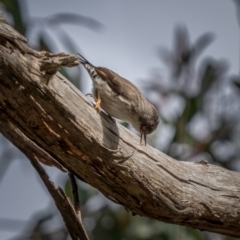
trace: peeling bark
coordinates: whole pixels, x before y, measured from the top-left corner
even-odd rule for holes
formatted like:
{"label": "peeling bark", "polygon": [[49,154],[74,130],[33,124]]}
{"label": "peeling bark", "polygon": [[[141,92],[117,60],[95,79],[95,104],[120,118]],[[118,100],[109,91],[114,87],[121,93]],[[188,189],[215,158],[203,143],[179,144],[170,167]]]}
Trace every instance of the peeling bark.
{"label": "peeling bark", "polygon": [[136,214],[161,221],[219,233],[236,237],[240,237],[240,174],[223,168],[206,163],[178,162],[148,145],[144,146],[139,146],[139,137],[120,125],[114,125],[103,113],[99,115],[82,93],[60,74],[56,73],[57,69],[63,66],[73,67],[80,63],[74,55],[60,54],[51,54],[44,52],[36,52],[28,47],[24,38],[7,24],[0,15],[0,132],[28,156],[34,154],[40,159],[49,165],[70,170],[77,176],[98,189],[108,198],[122,205]]}

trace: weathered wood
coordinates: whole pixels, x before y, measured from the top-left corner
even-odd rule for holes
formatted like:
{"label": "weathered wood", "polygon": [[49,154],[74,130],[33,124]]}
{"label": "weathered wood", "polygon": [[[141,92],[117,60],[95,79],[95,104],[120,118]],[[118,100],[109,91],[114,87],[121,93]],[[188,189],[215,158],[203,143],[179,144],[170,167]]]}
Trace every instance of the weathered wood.
{"label": "weathered wood", "polygon": [[85,230],[83,226],[80,211],[80,209],[78,209],[74,208],[70,200],[66,195],[65,193],[60,187],[56,188],[55,186],[50,180],[47,174],[40,164],[38,162],[38,158],[33,154],[27,156],[38,173],[47,188],[53,199],[54,200],[57,207],[62,215],[64,221],[72,240],[89,240],[89,239]]}
{"label": "weathered wood", "polygon": [[[88,183],[100,190],[107,197],[124,206],[135,214],[170,223],[178,224],[228,235],[240,237],[240,174],[211,164],[176,161],[148,145],[147,147],[139,145],[139,137],[120,125],[115,125],[103,114],[99,115],[82,93],[78,90],[66,79],[58,73],[53,75],[56,69],[62,65],[73,66],[78,64],[77,58],[73,56],[48,54],[44,52],[34,54],[30,51],[22,52],[25,42],[21,40],[21,49],[14,41],[17,35],[13,32],[7,36],[1,34],[0,51],[0,131],[25,154],[33,153],[46,162],[53,165],[60,164]],[[6,23],[0,22],[0,30]]]}

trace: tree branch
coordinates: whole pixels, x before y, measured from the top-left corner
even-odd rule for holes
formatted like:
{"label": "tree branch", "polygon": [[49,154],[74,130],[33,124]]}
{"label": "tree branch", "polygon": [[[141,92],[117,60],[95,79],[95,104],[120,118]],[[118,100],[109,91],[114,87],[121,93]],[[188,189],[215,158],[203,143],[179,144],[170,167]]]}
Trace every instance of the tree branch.
{"label": "tree branch", "polygon": [[55,202],[56,205],[62,216],[66,226],[70,235],[73,240],[89,240],[89,239],[83,226],[82,221],[80,214],[79,215],[80,210],[76,211],[73,207],[70,201],[64,192],[60,187],[56,188],[52,182],[50,180],[46,172],[45,171],[38,162],[38,160],[37,156],[33,155],[33,156],[28,155],[28,157],[44,183]]}
{"label": "tree branch", "polygon": [[[37,53],[29,48],[13,29],[6,32],[0,31],[0,131],[27,156],[34,154],[50,165],[57,165],[62,166],[77,176],[98,189],[108,198],[126,207],[135,214],[170,223],[177,224],[233,236],[240,237],[240,174],[210,164],[185,162],[177,161],[149,146],[140,146],[138,137],[125,128],[119,125],[113,125],[103,113],[99,115],[82,93],[77,90],[68,80],[58,73],[54,75],[55,71],[63,64],[67,66],[74,66],[78,64],[76,56],[47,54],[46,52]],[[0,29],[4,28],[6,23],[0,21]],[[63,62],[58,59],[66,58]]]}

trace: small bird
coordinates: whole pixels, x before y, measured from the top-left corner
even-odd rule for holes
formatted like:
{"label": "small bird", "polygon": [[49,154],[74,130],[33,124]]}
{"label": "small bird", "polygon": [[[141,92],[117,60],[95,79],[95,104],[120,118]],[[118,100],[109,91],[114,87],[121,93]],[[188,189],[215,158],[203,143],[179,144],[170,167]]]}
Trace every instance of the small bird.
{"label": "small bird", "polygon": [[136,130],[140,132],[140,146],[142,143],[143,138],[146,146],[146,136],[154,131],[157,127],[159,123],[159,117],[156,108],[150,103],[146,99],[139,89],[132,83],[111,70],[103,67],[97,67],[92,64],[81,55],[78,53],[81,64],[85,67],[91,78],[93,83],[92,94],[89,94],[96,100],[95,108],[99,113],[103,109],[109,116],[112,120],[112,117],[125,121],[131,124]]}

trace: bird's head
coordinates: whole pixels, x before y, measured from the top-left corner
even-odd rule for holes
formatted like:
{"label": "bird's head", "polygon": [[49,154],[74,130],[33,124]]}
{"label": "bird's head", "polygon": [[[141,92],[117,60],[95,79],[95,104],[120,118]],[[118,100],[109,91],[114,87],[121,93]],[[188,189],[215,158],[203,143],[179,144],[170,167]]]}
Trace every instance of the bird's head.
{"label": "bird's head", "polygon": [[149,134],[153,132],[157,127],[159,123],[159,118],[157,114],[155,114],[150,117],[145,119],[146,120],[142,122],[140,126],[140,145],[142,144],[142,140],[144,140],[145,144],[146,147],[146,138],[147,134]]}

